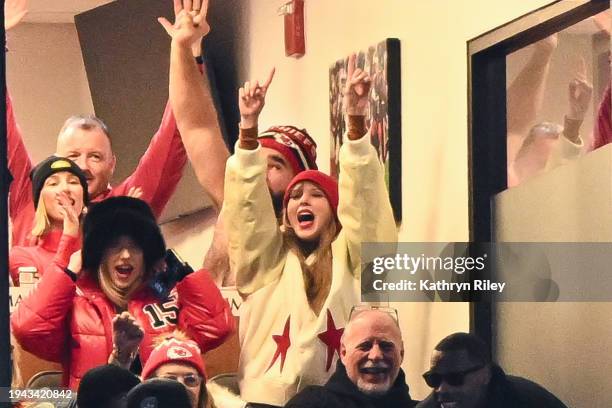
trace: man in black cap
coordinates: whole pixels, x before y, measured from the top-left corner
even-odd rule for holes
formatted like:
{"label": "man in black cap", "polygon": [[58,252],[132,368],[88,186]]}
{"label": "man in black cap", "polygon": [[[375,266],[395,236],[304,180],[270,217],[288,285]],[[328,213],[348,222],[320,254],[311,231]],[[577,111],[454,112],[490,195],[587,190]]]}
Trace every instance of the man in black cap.
{"label": "man in black cap", "polygon": [[405,377],[400,365],[403,359],[404,352],[400,329],[396,319],[388,313],[381,310],[367,310],[353,313],[343,332],[340,347],[340,359],[337,363],[336,371],[324,386],[309,386],[292,398],[284,408],[356,408],[360,407],[399,408],[408,408],[416,406],[416,402],[411,399]]}
{"label": "man in black cap", "polygon": [[87,372],[82,379],[78,389],[77,398],[77,404],[79,408],[120,408],[125,407],[126,400],[126,396],[131,389],[140,384],[140,380],[128,370],[119,367],[114,365],[103,365],[92,369]]}
{"label": "man in black cap", "polygon": [[501,408],[568,408],[552,394],[537,384],[524,378],[506,375],[500,367],[492,362],[488,354],[486,345],[476,336],[466,333],[455,333],[448,336],[438,343],[434,350],[431,360],[431,369],[423,375],[427,384],[433,388],[433,392],[423,401],[416,408],[486,408],[490,407]]}

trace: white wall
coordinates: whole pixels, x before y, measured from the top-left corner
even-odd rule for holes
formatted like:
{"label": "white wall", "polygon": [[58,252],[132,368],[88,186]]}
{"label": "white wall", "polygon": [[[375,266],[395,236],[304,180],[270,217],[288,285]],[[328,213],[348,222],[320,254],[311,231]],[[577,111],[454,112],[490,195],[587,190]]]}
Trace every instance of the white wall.
{"label": "white wall", "polygon": [[[249,42],[247,70],[254,77],[263,78],[272,64],[278,69],[268,94],[267,103],[260,121],[261,127],[278,123],[290,123],[306,127],[319,143],[318,163],[323,170],[329,169],[328,68],[331,63],[350,53],[391,37],[401,39],[402,68],[403,220],[399,238],[404,241],[464,241],[468,239],[467,96],[467,40],[549,3],[545,0],[533,0],[517,2],[481,0],[443,0],[431,1],[409,0],[380,0],[376,2],[360,0],[306,0],[306,55],[298,60],[284,57],[283,20],[275,11],[286,0],[250,0]],[[398,304],[406,346],[406,355],[404,364],[413,396],[422,397],[429,391],[419,377],[428,365],[430,349],[445,335],[457,330],[468,331],[469,320],[467,304]]]}

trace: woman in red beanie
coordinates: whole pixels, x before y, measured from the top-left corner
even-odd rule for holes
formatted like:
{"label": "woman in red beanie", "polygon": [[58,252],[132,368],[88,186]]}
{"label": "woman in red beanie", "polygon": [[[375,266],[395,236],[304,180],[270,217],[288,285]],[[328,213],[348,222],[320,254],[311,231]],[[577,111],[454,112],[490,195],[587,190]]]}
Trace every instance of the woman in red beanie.
{"label": "woman in red beanie", "polygon": [[192,404],[192,408],[204,408],[212,404],[207,404],[208,400],[206,389],[206,374],[204,361],[201,356],[202,352],[197,344],[181,331],[176,331],[155,339],[155,346],[143,368],[142,375],[143,381],[155,378],[164,378],[179,381],[187,388]]}
{"label": "woman in red beanie", "polygon": [[[216,408],[243,407],[243,403],[228,388],[216,383],[207,383],[207,378],[205,364],[201,351],[197,344],[181,331],[178,330],[159,337],[155,342],[156,345],[142,370],[142,379],[145,381],[156,378],[168,379],[181,382],[187,389],[190,396],[192,408]],[[213,392],[215,396],[214,401],[212,396]]]}
{"label": "woman in red beanie", "polygon": [[[239,383],[241,399],[255,405],[282,406],[302,388],[314,384],[323,385],[333,372],[340,348],[340,337],[353,305],[360,302],[361,242],[366,241],[393,242],[398,238],[384,179],[384,170],[366,132],[365,121],[370,83],[367,73],[355,68],[355,55],[350,58],[344,104],[348,118],[348,138],[340,153],[339,193],[336,181],[319,171],[304,171],[294,178],[285,192],[283,223],[279,228],[266,181],[267,163],[257,138],[242,132],[234,154],[228,161],[226,170],[224,214],[229,240],[230,265],[236,273],[238,290],[245,299],[241,307]],[[256,84],[240,91],[241,104],[261,103],[265,93]]]}

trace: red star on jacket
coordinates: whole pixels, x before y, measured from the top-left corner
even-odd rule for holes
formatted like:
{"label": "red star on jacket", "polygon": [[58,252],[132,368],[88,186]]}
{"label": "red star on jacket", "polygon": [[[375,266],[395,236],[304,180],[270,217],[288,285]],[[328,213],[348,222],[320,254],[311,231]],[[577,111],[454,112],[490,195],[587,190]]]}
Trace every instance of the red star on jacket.
{"label": "red star on jacket", "polygon": [[273,335],[272,338],[277,343],[277,347],[271,362],[266,371],[268,371],[275,363],[279,356],[281,360],[280,365],[280,370],[282,373],[287,352],[291,344],[289,335],[290,329],[290,315],[286,321],[282,335]]}
{"label": "red star on jacket", "polygon": [[326,372],[330,369],[334,355],[334,353],[338,353],[338,356],[340,356],[340,340],[344,330],[344,328],[336,328],[332,315],[329,309],[327,311],[327,331],[318,334],[318,338],[327,345],[327,351]]}

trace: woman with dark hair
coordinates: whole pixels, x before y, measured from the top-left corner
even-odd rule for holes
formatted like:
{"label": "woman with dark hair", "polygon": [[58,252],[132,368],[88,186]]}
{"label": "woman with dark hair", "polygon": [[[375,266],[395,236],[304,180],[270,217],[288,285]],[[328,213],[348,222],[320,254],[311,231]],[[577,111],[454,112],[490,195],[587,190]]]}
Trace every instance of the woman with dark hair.
{"label": "woman with dark hair", "polygon": [[[129,197],[113,197],[93,206],[84,221],[82,254],[73,254],[67,269],[57,264],[47,272],[33,293],[20,304],[11,319],[14,336],[24,349],[44,359],[61,362],[64,369],[64,385],[76,390],[82,375],[92,368],[114,360],[127,367],[139,355],[141,363],[145,364],[153,347],[153,338],[179,328],[192,337],[204,352],[219,346],[233,330],[233,320],[229,306],[205,270],[187,274],[166,297],[151,289],[164,269],[165,243],[150,207],[144,201]],[[126,333],[136,337],[136,341],[125,341],[113,335],[113,325],[122,324],[127,326]]]}

